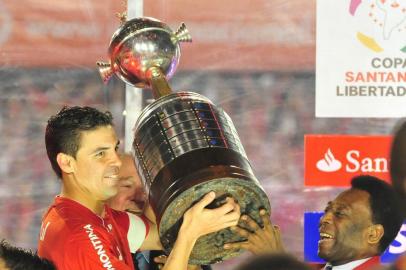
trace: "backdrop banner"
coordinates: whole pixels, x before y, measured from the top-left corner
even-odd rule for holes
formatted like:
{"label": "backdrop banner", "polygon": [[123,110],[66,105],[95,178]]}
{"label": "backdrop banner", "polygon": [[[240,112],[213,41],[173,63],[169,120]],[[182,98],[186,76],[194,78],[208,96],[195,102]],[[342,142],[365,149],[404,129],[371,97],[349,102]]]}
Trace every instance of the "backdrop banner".
{"label": "backdrop banner", "polygon": [[347,0],[343,1],[329,0],[317,1],[317,31],[316,74],[316,117],[404,117],[406,113],[406,106],[404,106],[406,98],[406,2],[393,0]]}
{"label": "backdrop banner", "polygon": [[[284,71],[313,71],[315,55],[315,15],[316,5],[315,0],[304,1],[300,0],[285,1],[249,0],[234,1],[230,0],[211,1],[163,0],[145,0],[143,4],[144,16],[154,17],[168,24],[174,31],[184,21],[193,38],[193,43],[182,46],[182,55],[179,69],[185,69],[253,71],[273,70]],[[104,1],[90,0],[60,0],[51,2],[43,0],[0,0],[0,47],[2,66],[48,67],[61,66],[73,67],[84,66],[94,68],[96,61],[106,57],[110,38],[120,23],[114,14],[126,10],[125,1],[109,0]]]}

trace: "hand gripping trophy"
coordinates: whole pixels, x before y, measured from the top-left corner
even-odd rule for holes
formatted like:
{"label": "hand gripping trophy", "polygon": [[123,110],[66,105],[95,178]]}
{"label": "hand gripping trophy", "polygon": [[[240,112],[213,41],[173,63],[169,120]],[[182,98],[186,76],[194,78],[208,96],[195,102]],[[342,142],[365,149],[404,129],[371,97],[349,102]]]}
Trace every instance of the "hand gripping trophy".
{"label": "hand gripping trophy", "polygon": [[[270,205],[267,197],[254,175],[247,157],[230,117],[221,109],[204,96],[191,92],[172,92],[167,80],[171,78],[175,71],[180,57],[180,42],[190,42],[191,38],[184,23],[175,33],[163,22],[150,18],[137,18],[123,22],[112,37],[109,48],[110,63],[97,62],[104,83],[108,81],[114,73],[125,82],[136,87],[152,89],[155,101],[144,109],[135,124],[133,145],[137,167],[142,180],[149,193],[149,201],[156,215],[160,239],[166,252],[170,251],[176,239],[184,212],[204,195],[210,191],[215,191],[217,198],[209,207],[218,207],[224,202],[226,197],[232,197],[237,200],[241,208],[241,212],[249,215],[259,223],[258,208],[270,209]],[[224,250],[223,244],[245,240],[228,228],[199,238],[191,254],[190,264],[209,264],[221,261],[238,255],[240,251]]]}

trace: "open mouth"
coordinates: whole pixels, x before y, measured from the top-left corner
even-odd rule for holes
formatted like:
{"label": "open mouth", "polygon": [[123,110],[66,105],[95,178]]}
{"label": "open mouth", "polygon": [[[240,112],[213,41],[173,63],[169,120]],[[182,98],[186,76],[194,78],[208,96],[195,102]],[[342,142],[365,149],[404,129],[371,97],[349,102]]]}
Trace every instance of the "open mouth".
{"label": "open mouth", "polygon": [[109,182],[117,184],[119,179],[118,175],[110,175],[103,177],[109,181]]}
{"label": "open mouth", "polygon": [[321,232],[320,233],[320,241],[330,241],[335,239],[333,235],[327,233]]}

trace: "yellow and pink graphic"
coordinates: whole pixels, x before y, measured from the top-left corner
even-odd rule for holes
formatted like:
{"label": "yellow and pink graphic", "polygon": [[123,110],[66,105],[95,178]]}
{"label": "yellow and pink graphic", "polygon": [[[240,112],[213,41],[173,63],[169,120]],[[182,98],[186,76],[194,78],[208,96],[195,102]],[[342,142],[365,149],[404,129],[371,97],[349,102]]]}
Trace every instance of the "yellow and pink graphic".
{"label": "yellow and pink graphic", "polygon": [[317,1],[316,64],[316,117],[406,117],[406,110],[404,104],[406,96],[406,0],[324,0]]}
{"label": "yellow and pink graphic", "polygon": [[[353,16],[357,16],[357,9],[363,4],[367,5],[368,13],[368,17],[373,23],[375,27],[377,35],[382,36],[384,40],[390,40],[393,34],[396,33],[406,35],[406,0],[375,0],[373,1],[351,0],[349,9],[349,13]],[[357,39],[365,46],[375,52],[382,52],[384,49],[381,43],[377,41],[375,37],[367,35],[361,31],[357,31]],[[402,52],[406,53],[406,44],[399,44]]]}

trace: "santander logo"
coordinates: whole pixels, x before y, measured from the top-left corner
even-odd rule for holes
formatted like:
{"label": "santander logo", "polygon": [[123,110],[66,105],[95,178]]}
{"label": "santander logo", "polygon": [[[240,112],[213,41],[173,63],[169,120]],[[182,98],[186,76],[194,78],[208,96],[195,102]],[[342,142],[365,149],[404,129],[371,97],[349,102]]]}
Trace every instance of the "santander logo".
{"label": "santander logo", "polygon": [[305,186],[348,186],[352,178],[357,175],[364,174],[369,174],[380,178],[389,182],[389,152],[392,140],[392,136],[382,135],[305,135],[304,151],[305,149],[304,174]]}
{"label": "santander logo", "polygon": [[324,153],[324,158],[318,161],[316,165],[319,170],[325,172],[333,172],[337,171],[342,167],[342,163],[340,161],[336,160],[330,148],[329,148],[325,154]]}
{"label": "santander logo", "polygon": [[[369,157],[362,157],[360,151],[356,150],[349,150],[346,154],[345,164],[344,168],[346,172],[353,173],[357,173],[388,172],[388,161],[386,158],[382,157],[373,158]],[[341,162],[335,158],[330,148],[329,147],[324,156],[325,157],[317,162],[316,166],[320,171],[325,172],[336,172],[342,168],[342,162]]]}

